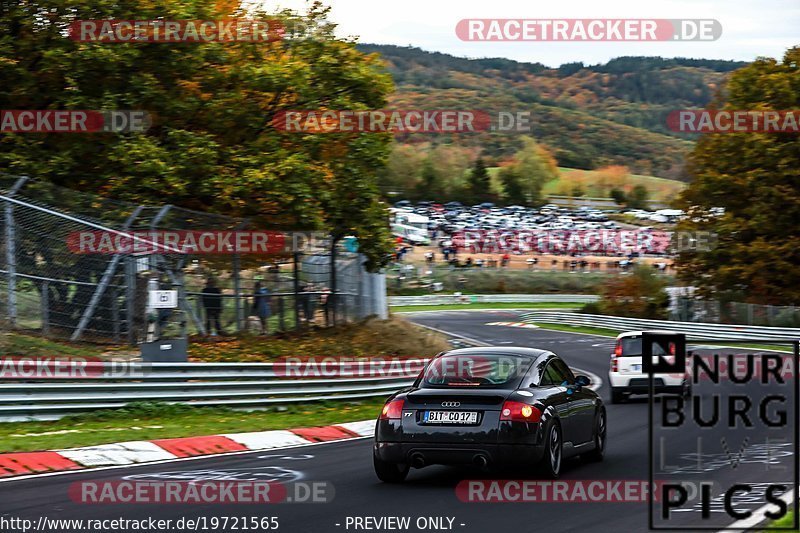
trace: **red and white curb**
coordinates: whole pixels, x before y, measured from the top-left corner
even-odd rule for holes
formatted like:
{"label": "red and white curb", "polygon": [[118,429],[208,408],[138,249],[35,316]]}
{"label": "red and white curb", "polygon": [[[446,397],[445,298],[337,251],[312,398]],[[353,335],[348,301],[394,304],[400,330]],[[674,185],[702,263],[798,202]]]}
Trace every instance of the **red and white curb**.
{"label": "red and white curb", "polygon": [[224,434],[207,436],[160,439],[149,441],[134,441],[49,451],[12,453],[0,453],[0,478],[100,467],[122,466],[234,452],[256,451],[373,436],[375,423],[374,419],[334,425],[281,430]]}
{"label": "red and white curb", "polygon": [[540,327],[533,324],[521,322],[504,322],[494,322],[486,323],[486,325],[497,326],[513,327],[531,329],[537,329]]}

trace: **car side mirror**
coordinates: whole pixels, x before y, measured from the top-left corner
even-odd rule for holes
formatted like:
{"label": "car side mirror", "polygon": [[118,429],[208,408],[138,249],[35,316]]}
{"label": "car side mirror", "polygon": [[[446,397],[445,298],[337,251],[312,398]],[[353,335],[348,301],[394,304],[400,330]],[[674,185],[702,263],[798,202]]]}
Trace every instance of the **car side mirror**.
{"label": "car side mirror", "polygon": [[575,384],[581,387],[587,386],[591,384],[591,380],[586,376],[584,375],[580,375],[576,377]]}

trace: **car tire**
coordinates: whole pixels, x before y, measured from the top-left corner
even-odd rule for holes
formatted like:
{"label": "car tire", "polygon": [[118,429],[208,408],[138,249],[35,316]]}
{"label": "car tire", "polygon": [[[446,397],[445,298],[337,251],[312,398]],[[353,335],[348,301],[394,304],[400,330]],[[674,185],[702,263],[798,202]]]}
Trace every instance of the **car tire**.
{"label": "car tire", "polygon": [[377,476],[382,482],[389,483],[402,483],[406,478],[410,468],[408,464],[384,461],[373,454],[374,469]]}
{"label": "car tire", "polygon": [[623,403],[625,399],[625,394],[618,388],[611,387],[611,404],[618,404]]}
{"label": "car tire", "polygon": [[548,479],[557,479],[560,475],[563,458],[563,443],[560,425],[555,421],[550,421],[545,428],[544,453],[540,465],[540,469],[543,476]]}
{"label": "car tire", "polygon": [[605,410],[601,408],[597,413],[595,419],[595,426],[594,435],[595,449],[587,454],[587,458],[591,461],[598,462],[603,461],[605,453],[606,440],[607,436],[607,418]]}

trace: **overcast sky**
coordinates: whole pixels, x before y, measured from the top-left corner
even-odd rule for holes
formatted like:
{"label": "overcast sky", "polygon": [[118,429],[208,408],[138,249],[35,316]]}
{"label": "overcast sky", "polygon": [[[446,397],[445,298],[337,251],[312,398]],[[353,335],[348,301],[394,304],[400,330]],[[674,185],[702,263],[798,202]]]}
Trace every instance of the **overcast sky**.
{"label": "overcast sky", "polygon": [[[332,7],[331,20],[339,25],[339,35],[359,36],[359,42],[421,47],[425,50],[442,52],[461,57],[502,57],[528,62],[541,62],[551,67],[576,60],[591,64],[605,62],[612,58],[627,55],[638,55],[742,60],[749,61],[759,56],[780,57],[787,48],[800,44],[800,0],[576,0],[549,2],[532,0],[322,0]],[[468,18],[518,18],[541,19],[582,18],[625,18],[718,19],[723,27],[720,40],[708,42],[463,42],[455,35],[457,21]],[[277,6],[301,10],[306,4],[306,0],[263,0],[269,10]]]}

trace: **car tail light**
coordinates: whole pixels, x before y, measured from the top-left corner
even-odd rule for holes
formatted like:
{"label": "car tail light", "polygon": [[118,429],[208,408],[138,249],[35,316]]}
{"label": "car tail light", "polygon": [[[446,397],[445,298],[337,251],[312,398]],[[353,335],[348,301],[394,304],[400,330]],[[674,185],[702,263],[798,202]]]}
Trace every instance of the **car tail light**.
{"label": "car tail light", "polygon": [[617,357],[622,357],[623,353],[622,343],[620,339],[617,339],[614,351],[614,355]]}
{"label": "car tail light", "polygon": [[379,419],[385,420],[390,419],[400,419],[402,415],[402,411],[404,406],[404,400],[394,400],[386,403],[383,408]]}
{"label": "car tail light", "polygon": [[614,350],[611,355],[611,372],[618,372],[618,362],[617,358],[622,356],[623,349],[621,339],[617,339]]}
{"label": "car tail light", "polygon": [[541,411],[535,407],[525,403],[513,401],[505,401],[502,407],[500,419],[502,421],[539,422],[541,418]]}

